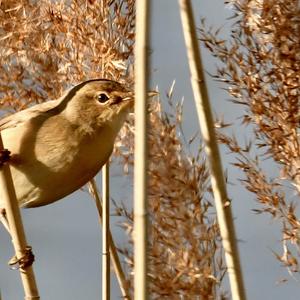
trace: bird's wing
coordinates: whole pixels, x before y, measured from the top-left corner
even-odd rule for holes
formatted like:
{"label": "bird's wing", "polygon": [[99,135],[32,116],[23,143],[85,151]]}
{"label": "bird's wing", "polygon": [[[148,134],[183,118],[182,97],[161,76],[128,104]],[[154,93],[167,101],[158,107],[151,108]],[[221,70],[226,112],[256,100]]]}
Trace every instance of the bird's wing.
{"label": "bird's wing", "polygon": [[57,106],[60,102],[60,99],[56,100],[54,100],[45,102],[28,108],[24,110],[18,112],[7,116],[1,119],[0,122],[0,131],[1,131],[8,128],[12,128],[21,125],[26,122],[42,113],[45,113],[50,110]]}

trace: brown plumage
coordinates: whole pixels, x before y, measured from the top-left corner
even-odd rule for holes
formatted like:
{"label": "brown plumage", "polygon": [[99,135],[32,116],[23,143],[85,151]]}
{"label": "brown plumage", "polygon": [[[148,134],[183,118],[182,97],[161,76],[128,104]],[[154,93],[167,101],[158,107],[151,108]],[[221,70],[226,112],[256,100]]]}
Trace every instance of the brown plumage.
{"label": "brown plumage", "polygon": [[49,204],[58,200],[78,189],[95,176],[108,159],[113,149],[115,139],[130,109],[133,105],[133,93],[118,82],[101,79],[96,79],[81,83],[74,87],[59,99],[39,104],[4,118],[0,122],[0,128],[5,148],[12,152],[10,164],[17,197],[21,207],[35,207]]}

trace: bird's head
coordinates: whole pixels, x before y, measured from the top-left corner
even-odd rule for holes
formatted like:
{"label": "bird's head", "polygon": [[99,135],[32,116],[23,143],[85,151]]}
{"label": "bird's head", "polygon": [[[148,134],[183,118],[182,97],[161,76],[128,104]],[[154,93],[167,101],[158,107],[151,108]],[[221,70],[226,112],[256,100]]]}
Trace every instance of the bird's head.
{"label": "bird's head", "polygon": [[65,114],[70,122],[81,126],[88,130],[93,130],[105,126],[110,126],[117,131],[120,129],[128,113],[133,106],[134,102],[134,93],[124,85],[115,81],[103,79],[95,79],[81,83],[73,88],[64,96],[61,105],[64,101],[66,104]]}

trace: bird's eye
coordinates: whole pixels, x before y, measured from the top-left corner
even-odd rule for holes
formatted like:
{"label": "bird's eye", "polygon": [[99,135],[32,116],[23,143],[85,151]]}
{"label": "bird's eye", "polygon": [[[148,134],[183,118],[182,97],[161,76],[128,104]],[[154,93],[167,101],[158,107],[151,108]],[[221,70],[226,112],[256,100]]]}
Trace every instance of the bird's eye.
{"label": "bird's eye", "polygon": [[104,93],[102,93],[98,95],[98,100],[100,103],[104,103],[108,101],[109,99],[109,97]]}

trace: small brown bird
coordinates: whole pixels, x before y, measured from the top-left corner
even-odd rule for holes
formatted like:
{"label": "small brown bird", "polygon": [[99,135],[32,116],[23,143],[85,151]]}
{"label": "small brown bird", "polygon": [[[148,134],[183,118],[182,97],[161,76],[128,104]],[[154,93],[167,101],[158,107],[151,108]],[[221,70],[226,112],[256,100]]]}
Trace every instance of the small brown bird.
{"label": "small brown bird", "polygon": [[50,204],[77,190],[93,178],[106,162],[112,152],[115,139],[126,118],[127,114],[133,106],[134,100],[134,93],[118,82],[104,79],[96,79],[83,82],[74,87],[59,99],[39,104],[4,118],[0,122],[0,128],[5,148],[11,152],[10,165],[17,198],[21,207],[35,207]]}

